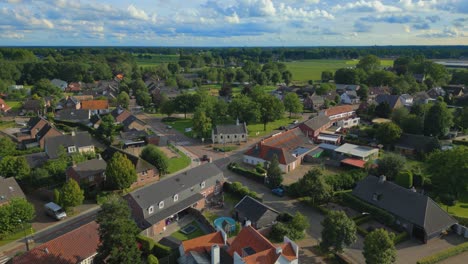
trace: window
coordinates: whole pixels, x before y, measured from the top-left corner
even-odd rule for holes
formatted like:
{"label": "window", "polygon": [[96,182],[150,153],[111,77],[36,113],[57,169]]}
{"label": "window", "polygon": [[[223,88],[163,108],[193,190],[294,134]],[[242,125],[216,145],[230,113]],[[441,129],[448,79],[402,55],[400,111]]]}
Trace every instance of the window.
{"label": "window", "polygon": [[154,207],[152,206],[151,205],[148,209],[148,213],[151,214],[154,212]]}
{"label": "window", "polygon": [[90,182],[94,181],[94,176],[93,175],[88,177],[88,181]]}
{"label": "window", "polygon": [[159,209],[165,208],[164,207],[164,201],[160,201],[162,202],[159,202]]}
{"label": "window", "polygon": [[227,135],[227,139],[231,138],[230,137],[230,135]]}
{"label": "window", "polygon": [[244,136],[246,135],[242,134],[242,138],[246,137]]}
{"label": "window", "polygon": [[205,181],[203,181],[200,185],[202,189],[205,188]]}
{"label": "window", "polygon": [[223,136],[221,134],[220,139],[223,139]]}
{"label": "window", "polygon": [[234,135],[234,138],[237,138],[237,135]]}
{"label": "window", "polygon": [[191,187],[190,191],[191,189],[192,193],[194,191],[194,187]]}
{"label": "window", "polygon": [[178,201],[178,194],[176,194],[173,196],[174,202]]}
{"label": "window", "polygon": [[68,151],[69,153],[73,153],[76,152],[76,147],[74,146],[70,146],[69,148],[68,146]]}

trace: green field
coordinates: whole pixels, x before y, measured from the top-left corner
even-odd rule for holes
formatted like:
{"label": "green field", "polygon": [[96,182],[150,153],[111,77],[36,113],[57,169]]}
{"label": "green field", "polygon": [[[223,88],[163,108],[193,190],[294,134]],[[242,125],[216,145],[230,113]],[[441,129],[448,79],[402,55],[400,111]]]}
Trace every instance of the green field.
{"label": "green field", "polygon": [[22,106],[22,102],[20,101],[5,101],[6,104],[12,108],[11,110],[15,111],[20,110]]}
{"label": "green field", "polygon": [[444,208],[442,209],[447,210],[448,208],[448,213],[453,215],[461,217],[468,218],[468,193],[466,192],[464,193],[463,193],[457,201],[455,205],[447,207],[446,205],[440,204],[441,208]]}
{"label": "green field", "polygon": [[[335,71],[341,68],[351,67],[355,65],[360,61],[357,60],[308,60],[287,62],[285,63],[293,75],[293,82],[295,83],[302,84],[307,83],[308,80],[320,80],[322,71],[328,70]],[[382,66],[393,66],[393,60],[381,60]]]}
{"label": "green field", "polygon": [[179,157],[176,157],[169,159],[168,172],[170,174],[174,173],[185,168],[190,165],[191,161],[191,158],[189,157],[184,153],[178,149],[170,146],[173,150],[177,151]]}
{"label": "green field", "polygon": [[290,118],[286,117],[288,118],[283,118],[267,124],[265,132],[263,124],[251,124],[247,125],[248,133],[249,133],[249,137],[260,137],[265,136],[269,134],[274,130],[278,129],[281,126],[287,126],[296,120],[298,119],[296,118]]}
{"label": "green field", "polygon": [[134,55],[137,65],[141,67],[149,67],[158,66],[159,64],[166,63],[177,62],[179,59],[179,55],[164,55],[146,54],[142,54],[140,55],[147,56],[151,56],[151,58],[146,58],[138,57],[139,53],[138,55]]}

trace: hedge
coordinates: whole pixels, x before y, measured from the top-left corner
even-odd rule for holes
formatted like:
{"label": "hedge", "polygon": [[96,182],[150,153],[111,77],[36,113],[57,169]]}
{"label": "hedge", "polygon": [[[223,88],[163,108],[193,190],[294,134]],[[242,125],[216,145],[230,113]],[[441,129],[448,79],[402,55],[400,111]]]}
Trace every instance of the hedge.
{"label": "hedge", "polygon": [[353,219],[357,226],[358,225],[359,225],[369,221],[373,218],[372,217],[371,215],[360,215],[360,216],[353,218]]}
{"label": "hedge", "polygon": [[466,227],[468,227],[468,218],[464,217],[457,216],[455,215],[450,215],[453,217],[458,221],[460,225],[462,225]]}
{"label": "hedge", "polygon": [[171,252],[172,253],[170,248],[159,243],[155,243],[153,249],[153,253],[156,257],[160,259],[165,257],[171,255]]}
{"label": "hedge", "polygon": [[409,239],[410,237],[408,232],[404,231],[405,232],[402,232],[394,237],[394,244],[396,245],[400,243]]}
{"label": "hedge", "polygon": [[148,255],[147,259],[147,263],[150,264],[159,264],[159,261],[157,257],[151,254],[149,255]]}
{"label": "hedge", "polygon": [[364,237],[365,237],[367,236],[369,232],[363,228],[359,226],[356,226],[357,233],[358,233]]}
{"label": "hedge", "polygon": [[224,191],[228,192],[241,199],[245,196],[247,195],[257,200],[262,201],[262,200],[257,192],[251,191],[245,186],[244,186],[239,182],[235,182],[231,183],[229,182],[225,182],[223,186]]}
{"label": "hedge", "polygon": [[460,254],[464,252],[468,251],[468,242],[466,242],[461,244],[439,252],[430,256],[424,258],[417,261],[417,264],[430,264],[437,263],[441,261]]}
{"label": "hedge", "polygon": [[258,173],[258,172],[245,169],[234,163],[233,163],[228,166],[228,167],[230,170],[236,173],[251,179],[255,181],[263,184],[265,181],[265,176],[262,174]]}
{"label": "hedge", "polygon": [[392,225],[395,221],[395,217],[391,214],[385,211],[361,200],[350,193],[340,193],[340,197],[341,197],[343,202],[348,206],[360,211],[367,212],[369,212],[375,219],[384,224],[388,225]]}
{"label": "hedge", "polygon": [[137,241],[141,243],[143,252],[147,254],[150,254],[153,249],[155,245],[155,241],[152,239],[148,237],[146,237],[142,235],[138,235],[137,237]]}

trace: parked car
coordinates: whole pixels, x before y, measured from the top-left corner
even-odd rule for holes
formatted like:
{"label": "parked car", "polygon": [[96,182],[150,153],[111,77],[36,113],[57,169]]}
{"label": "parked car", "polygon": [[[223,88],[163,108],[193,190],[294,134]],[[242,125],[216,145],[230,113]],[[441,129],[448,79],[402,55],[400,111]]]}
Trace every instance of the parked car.
{"label": "parked car", "polygon": [[199,160],[204,161],[211,162],[211,157],[210,157],[207,155],[203,155],[201,159]]}
{"label": "parked car", "polygon": [[284,192],[285,192],[283,188],[284,187],[276,187],[278,188],[272,189],[272,193],[277,196],[282,197],[284,196]]}
{"label": "parked car", "polygon": [[165,127],[168,129],[172,129],[172,126],[168,125]]}
{"label": "parked car", "polygon": [[46,214],[56,219],[56,220],[60,220],[66,217],[67,217],[67,215],[65,211],[58,205],[52,202],[45,204],[45,208]]}

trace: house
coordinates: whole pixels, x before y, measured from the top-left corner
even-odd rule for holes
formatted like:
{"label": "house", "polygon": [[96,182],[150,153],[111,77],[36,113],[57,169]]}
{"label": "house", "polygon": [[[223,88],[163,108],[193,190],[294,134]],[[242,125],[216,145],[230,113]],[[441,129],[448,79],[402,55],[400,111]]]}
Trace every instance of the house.
{"label": "house", "polygon": [[74,109],[65,109],[55,113],[55,119],[61,121],[65,121],[87,125],[90,124],[90,120],[92,115],[91,110],[79,109],[78,110]]}
{"label": "house", "polygon": [[[40,129],[37,133],[35,137],[35,139],[33,139],[29,142],[22,142],[24,146],[29,145],[29,146],[25,147],[27,148],[39,145],[41,148],[45,148],[45,141],[51,138],[52,138],[64,135],[60,131],[50,124],[48,123]],[[30,146],[29,144],[33,143]]]}
{"label": "house", "polygon": [[377,105],[382,103],[386,103],[389,105],[391,110],[394,110],[398,108],[403,107],[403,105],[402,101],[398,95],[391,95],[381,94],[383,95],[378,95],[375,99]]}
{"label": "house", "polygon": [[92,115],[90,119],[89,118],[89,123],[88,125],[96,129],[99,128],[100,124],[102,123],[102,119],[101,119],[100,115],[96,114],[97,115]]}
{"label": "house", "polygon": [[336,91],[339,93],[344,93],[346,91],[353,91],[355,92],[359,90],[360,89],[360,85],[348,84],[336,84]]}
{"label": "house", "polygon": [[1,98],[0,99],[0,113],[5,113],[9,111],[10,109],[11,111],[11,107],[7,105],[5,101]]}
{"label": "house", "polygon": [[364,168],[367,161],[371,161],[377,158],[379,154],[379,149],[365,146],[362,146],[346,143],[339,147],[334,150],[337,154],[341,155],[344,159],[341,160],[341,163],[355,167]]}
{"label": "house", "polygon": [[77,100],[81,102],[81,101],[92,100],[94,99],[94,96],[92,95],[74,95],[73,97]]}
{"label": "house", "polygon": [[426,243],[430,239],[438,237],[458,222],[447,213],[435,202],[429,197],[419,193],[415,192],[415,189],[407,189],[396,184],[386,180],[385,176],[376,177],[374,176],[369,176],[358,182],[355,188],[353,189],[352,194],[362,200],[386,211],[392,214],[396,217],[396,224],[402,227],[412,236]]}
{"label": "house", "polygon": [[248,136],[247,126],[245,122],[240,125],[239,120],[237,120],[235,125],[216,125],[212,130],[212,143],[234,143],[247,142]]}
{"label": "house", "polygon": [[179,248],[180,257],[177,263],[184,264],[188,263],[201,264],[211,263],[216,264],[224,263],[245,264],[250,263],[273,264],[295,264],[299,263],[299,246],[289,238],[285,236],[282,244],[273,245],[266,237],[250,225],[246,225],[235,238],[228,240],[226,234],[222,231],[220,231],[192,239],[183,241]]}
{"label": "house", "polygon": [[118,149],[114,147],[108,147],[102,154],[103,159],[108,163],[116,152],[119,152],[124,155],[131,161],[136,171],[137,175],[137,181],[132,184],[131,187],[132,188],[145,185],[159,180],[159,173],[157,169],[152,165],[139,157],[127,152],[123,150]]}
{"label": "house", "polygon": [[71,155],[74,153],[82,153],[95,152],[95,141],[88,132],[76,132],[72,131],[70,135],[63,135],[52,137],[46,139],[44,148],[46,153],[50,159],[55,159],[59,157],[61,150],[61,148],[65,148],[65,154]]}
{"label": "house", "polygon": [[213,163],[207,163],[202,165],[168,178],[156,183],[149,185],[130,193],[124,197],[128,202],[132,212],[132,216],[145,235],[152,236],[163,232],[169,224],[177,220],[181,212],[187,212],[189,208],[194,208],[200,210],[205,208],[205,199],[222,191],[224,180],[223,172]]}
{"label": "house", "polygon": [[360,100],[359,96],[357,95],[356,91],[352,90],[350,91],[346,90],[345,92],[341,94],[340,99],[341,97],[341,103],[344,104],[359,104]]}
{"label": "house", "polygon": [[440,148],[440,143],[436,137],[427,137],[429,136],[411,134],[403,133],[396,143],[394,144],[395,148],[395,152],[396,151],[401,153],[399,154],[412,156],[412,155],[429,153],[436,149]]}
{"label": "house", "polygon": [[374,99],[379,95],[386,95],[390,94],[389,88],[385,86],[380,86],[378,87],[370,87],[369,90],[368,94],[368,98],[372,100],[376,100]]}
{"label": "house", "polygon": [[319,134],[332,126],[332,122],[328,116],[323,115],[319,115],[299,124],[299,127],[304,134],[308,137],[313,139],[316,140]]}
{"label": "house", "polygon": [[422,92],[418,92],[413,95],[413,104],[417,105],[418,104],[425,104],[429,103],[430,99],[431,99],[427,92],[421,91]]}
{"label": "house", "polygon": [[20,90],[24,89],[24,86],[22,85],[11,85],[8,87],[10,91],[13,90]]}
{"label": "house", "polygon": [[77,93],[81,91],[81,82],[71,82],[71,84],[70,82],[65,90],[67,92]]}
{"label": "house", "polygon": [[400,99],[402,104],[405,106],[412,106],[413,104],[413,96],[412,96],[408,94],[402,94],[401,96],[400,94]]}
{"label": "house", "polygon": [[421,83],[423,83],[425,79],[425,74],[413,74],[413,76],[416,81],[416,82]]}
{"label": "house", "polygon": [[4,178],[0,176],[0,206],[5,205],[13,198],[22,198],[26,199],[26,197],[14,177]]}
{"label": "house", "polygon": [[255,165],[271,161],[274,155],[276,155],[280,164],[279,165],[282,171],[286,173],[292,171],[302,163],[303,157],[316,148],[317,148],[301,130],[298,127],[293,129],[275,134],[262,140],[256,144],[246,152],[244,153],[243,160],[244,163]]}
{"label": "house", "polygon": [[134,115],[130,115],[129,117],[122,122],[122,124],[124,127],[124,131],[139,130],[146,130],[147,128],[147,126],[145,122],[139,119],[135,116]]}
{"label": "house", "polygon": [[244,196],[244,198],[235,205],[234,210],[234,218],[238,221],[243,221],[244,223],[249,220],[253,228],[260,229],[273,225],[276,221],[277,218],[280,213],[274,209],[268,206],[249,196]]}
{"label": "house", "polygon": [[446,92],[448,94],[454,97],[460,97],[464,95],[465,87],[464,85],[447,85],[442,87]]}
{"label": "house", "polygon": [[67,182],[69,179],[73,179],[81,185],[94,186],[100,186],[105,180],[105,174],[107,163],[103,159],[99,158],[85,161],[74,165],[69,167],[66,171]]}
{"label": "house", "polygon": [[56,110],[69,109],[78,110],[76,109],[81,109],[81,102],[76,97],[72,96],[67,96],[66,98],[62,98],[58,103],[56,107]]}
{"label": "house", "polygon": [[360,118],[356,116],[356,112],[354,107],[350,105],[339,105],[341,106],[330,107],[332,108],[325,109],[319,112],[319,116],[325,116],[329,117],[332,122],[333,126],[339,126],[337,127],[347,128],[359,125],[360,121]]}
{"label": "house", "polygon": [[436,100],[439,97],[445,97],[446,93],[446,91],[440,87],[434,87],[427,91],[427,93],[429,96],[431,98]]}
{"label": "house", "polygon": [[82,101],[81,104],[81,109],[83,109],[90,110],[92,114],[105,114],[109,113],[109,104],[108,100],[88,100],[86,101]]}
{"label": "house", "polygon": [[99,225],[94,221],[93,221],[38,246],[33,249],[13,258],[11,263],[18,264],[28,264],[35,263],[39,264],[43,263],[52,264],[88,264],[93,263],[93,259],[95,258],[100,241],[98,229]]}
{"label": "house", "polygon": [[52,79],[51,82],[51,84],[59,88],[63,91],[65,91],[65,90],[68,86],[67,82],[59,79]]}
{"label": "house", "polygon": [[125,120],[132,115],[129,111],[121,107],[118,107],[111,111],[111,114],[114,118],[116,122],[117,123],[121,123]]}
{"label": "house", "polygon": [[44,110],[45,106],[41,101],[42,100],[29,99],[24,102],[23,103],[23,107],[22,105],[23,112],[30,113],[39,114]]}
{"label": "house", "polygon": [[147,131],[141,130],[132,130],[127,132],[121,131],[120,134],[120,141],[122,144],[122,148],[125,149],[131,147],[141,147],[146,145],[146,139],[148,135]]}
{"label": "house", "polygon": [[317,96],[314,95],[310,96],[306,96],[306,98],[304,100],[304,108],[318,111],[319,110],[323,108],[325,104],[324,98],[320,96]]}

